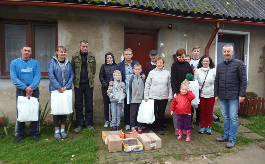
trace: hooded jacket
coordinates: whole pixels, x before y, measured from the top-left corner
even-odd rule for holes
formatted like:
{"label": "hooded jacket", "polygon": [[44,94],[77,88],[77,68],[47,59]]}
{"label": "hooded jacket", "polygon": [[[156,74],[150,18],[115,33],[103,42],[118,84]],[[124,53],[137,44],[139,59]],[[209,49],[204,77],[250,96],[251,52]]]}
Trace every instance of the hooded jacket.
{"label": "hooded jacket", "polygon": [[125,84],[126,83],[122,82],[122,75],[120,81],[121,82],[117,82],[117,81],[114,76],[115,71],[114,70],[113,76],[114,80],[114,84],[113,87],[109,87],[108,92],[109,90],[110,94],[109,97],[111,102],[115,102],[117,101],[119,103],[123,103],[124,99],[126,95],[126,89]]}
{"label": "hooded jacket", "polygon": [[[110,52],[109,52],[105,54],[105,64],[102,65],[99,73],[99,78],[102,85],[102,87],[103,87],[107,88],[108,86],[109,81],[112,76],[113,78],[113,72],[114,72],[116,68],[116,64],[114,59],[114,55]],[[108,63],[106,59],[107,55],[111,55],[113,59],[113,63]]]}
{"label": "hooded jacket", "polygon": [[173,98],[172,105],[170,111],[175,111],[176,109],[176,113],[179,114],[191,114],[191,101],[196,98],[195,97],[193,93],[191,92],[193,91],[187,91],[187,94],[185,95],[183,95],[179,93],[177,96],[177,98]]}
{"label": "hooded jacket", "polygon": [[128,104],[133,103],[141,103],[141,102],[144,98],[144,92],[145,80],[142,79],[140,75],[138,76],[135,75],[131,76],[129,83],[129,100]]}

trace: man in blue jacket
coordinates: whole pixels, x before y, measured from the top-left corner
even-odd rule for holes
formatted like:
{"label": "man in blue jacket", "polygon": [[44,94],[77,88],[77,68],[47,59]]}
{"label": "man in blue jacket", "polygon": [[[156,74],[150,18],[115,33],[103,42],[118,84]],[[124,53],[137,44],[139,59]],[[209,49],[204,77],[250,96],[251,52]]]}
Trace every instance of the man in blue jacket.
{"label": "man in blue jacket", "polygon": [[216,101],[220,100],[220,104],[221,110],[223,116],[224,128],[224,136],[215,139],[220,142],[228,141],[226,148],[233,148],[236,141],[236,136],[238,132],[238,108],[239,102],[243,102],[245,98],[247,85],[246,67],[243,61],[236,59],[232,58],[234,53],[232,45],[225,45],[222,52],[225,60],[218,65],[216,71],[216,75],[214,85],[214,93]]}
{"label": "man in blue jacket", "polygon": [[[21,58],[18,58],[12,61],[10,65],[10,75],[13,83],[16,87],[16,97],[21,96],[25,96],[29,98],[32,96],[32,97],[39,98],[39,91],[38,86],[40,82],[41,76],[40,66],[38,61],[31,58],[32,53],[32,49],[30,45],[24,45],[21,50],[22,56]],[[26,122],[22,122],[16,121],[15,135],[18,137],[14,140],[14,144],[20,142],[20,140],[24,139],[25,123]],[[35,141],[39,141],[40,139],[38,135],[38,134],[40,130],[40,123],[38,118],[38,121],[32,121],[30,127],[30,133],[32,137]],[[17,117],[18,119],[18,115],[17,113]]]}
{"label": "man in blue jacket", "polygon": [[[128,48],[124,50],[124,60],[116,65],[116,70],[119,70],[121,73],[122,77],[122,81],[125,83],[126,87],[126,92],[127,96],[124,100],[124,106],[125,104],[124,111],[124,116],[126,127],[125,125],[125,130],[130,130],[130,104],[127,104],[129,96],[128,95],[129,90],[128,87],[129,81],[132,75],[134,75],[133,68],[135,64],[140,63],[137,61],[132,60],[133,54],[132,50],[129,48]],[[111,78],[110,81],[110,86],[114,85],[113,84],[113,78]],[[145,78],[145,76],[142,71],[141,76],[144,80]]]}

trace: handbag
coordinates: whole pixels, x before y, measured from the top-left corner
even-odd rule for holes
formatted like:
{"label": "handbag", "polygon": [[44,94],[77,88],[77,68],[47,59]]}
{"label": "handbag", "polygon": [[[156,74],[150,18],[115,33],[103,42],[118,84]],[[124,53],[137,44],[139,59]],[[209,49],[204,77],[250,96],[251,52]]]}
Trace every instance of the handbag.
{"label": "handbag", "polygon": [[38,121],[39,117],[39,103],[38,98],[32,97],[29,98],[24,96],[18,96],[17,101],[17,121],[21,122],[32,121]]}
{"label": "handbag", "polygon": [[203,83],[201,89],[199,89],[199,97],[201,97],[201,93],[204,85],[205,83],[205,81],[207,77],[209,70],[208,70]]}
{"label": "handbag", "polygon": [[61,93],[57,90],[51,92],[51,114],[56,115],[66,115],[72,113],[73,113],[72,104],[72,90],[66,90],[62,93]]}
{"label": "handbag", "polygon": [[141,105],[140,103],[137,119],[137,121],[141,123],[151,124],[155,121],[154,108],[154,101],[153,99],[149,99],[146,103],[145,100],[142,100]]}

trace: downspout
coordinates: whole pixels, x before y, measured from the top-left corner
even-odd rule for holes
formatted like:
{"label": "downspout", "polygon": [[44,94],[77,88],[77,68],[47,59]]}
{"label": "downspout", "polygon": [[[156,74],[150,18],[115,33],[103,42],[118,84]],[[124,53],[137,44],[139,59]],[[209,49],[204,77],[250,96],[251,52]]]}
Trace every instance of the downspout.
{"label": "downspout", "polygon": [[211,45],[213,40],[214,40],[215,37],[218,32],[219,28],[219,22],[217,22],[217,25],[212,34],[205,48],[205,55],[208,55],[209,57],[209,49]]}
{"label": "downspout", "polygon": [[116,6],[100,5],[88,4],[68,3],[55,2],[41,1],[32,1],[20,0],[16,1],[6,0],[0,0],[0,4],[10,5],[14,5],[35,6],[49,7],[60,8],[64,8],[79,9],[92,10],[107,11],[118,12],[131,13],[150,16],[178,19],[191,21],[208,22],[217,22],[222,23],[237,24],[244,25],[257,26],[261,26],[265,27],[265,22],[244,21],[239,20],[219,19],[211,18],[191,17],[192,16],[187,17],[179,15],[176,15],[159,12],[146,10],[145,9],[141,9],[130,7]]}
{"label": "downspout", "polygon": [[185,41],[186,43],[185,44],[185,48],[187,54],[188,50],[188,48],[187,50],[188,46],[188,35],[186,34],[184,34],[185,39],[186,37]]}

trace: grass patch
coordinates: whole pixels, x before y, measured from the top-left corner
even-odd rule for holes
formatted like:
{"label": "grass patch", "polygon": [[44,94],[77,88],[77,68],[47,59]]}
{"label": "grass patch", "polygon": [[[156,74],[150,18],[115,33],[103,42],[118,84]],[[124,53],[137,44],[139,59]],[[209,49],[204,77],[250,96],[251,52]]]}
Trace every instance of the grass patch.
{"label": "grass patch", "polygon": [[217,117],[221,117],[222,116],[221,109],[219,108],[213,112]]}
{"label": "grass patch", "polygon": [[212,127],[211,125],[212,130],[214,130],[223,134],[224,134],[224,130],[219,124],[212,122]]}
{"label": "grass patch", "polygon": [[236,137],[236,144],[240,146],[241,146],[245,145],[254,141],[255,140],[244,137]]}
{"label": "grass patch", "polygon": [[200,155],[198,153],[194,153],[193,156],[198,157]]}
{"label": "grass patch", "polygon": [[252,131],[264,137],[265,137],[265,117],[263,116],[254,116],[246,118],[253,123],[251,124],[245,124],[247,125],[244,125]]}
{"label": "grass patch", "polygon": [[[16,144],[12,143],[16,136],[12,135],[3,137],[0,141],[1,148],[0,158],[2,162],[7,163],[70,163],[93,163],[99,158],[96,154],[98,147],[96,140],[94,138],[94,132],[92,132],[87,129],[83,129],[80,134],[69,133],[69,138],[62,140],[55,140],[53,136],[54,132],[54,126],[42,126],[40,135],[41,139],[39,142],[34,141],[30,136]],[[14,127],[9,127],[9,132],[14,131]],[[26,134],[28,134],[29,127],[27,124],[26,129]]]}
{"label": "grass patch", "polygon": [[187,155],[181,154],[175,154],[177,155],[173,155],[174,159],[177,160],[184,160],[186,156]]}
{"label": "grass patch", "polygon": [[161,156],[155,156],[152,158],[157,159],[161,159]]}

